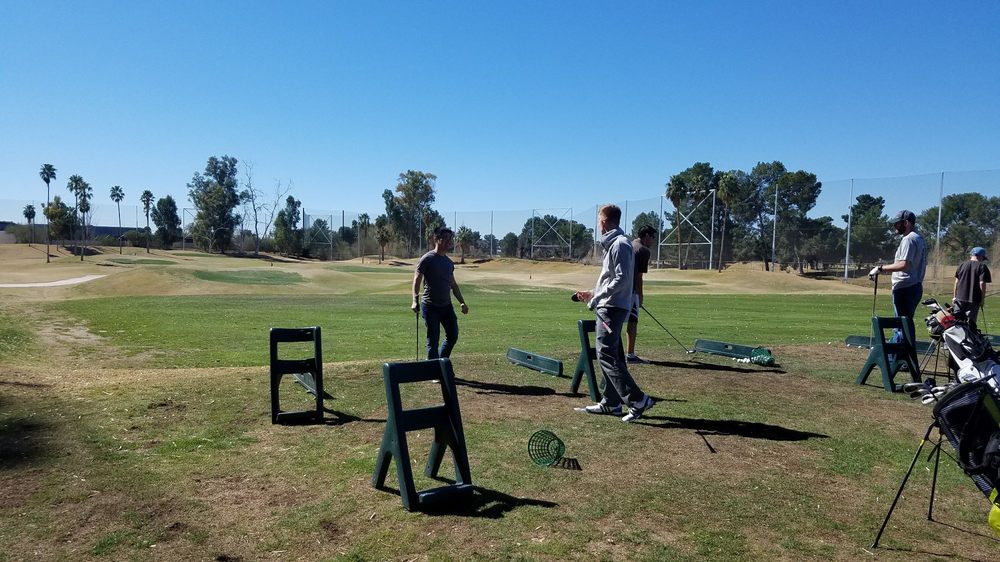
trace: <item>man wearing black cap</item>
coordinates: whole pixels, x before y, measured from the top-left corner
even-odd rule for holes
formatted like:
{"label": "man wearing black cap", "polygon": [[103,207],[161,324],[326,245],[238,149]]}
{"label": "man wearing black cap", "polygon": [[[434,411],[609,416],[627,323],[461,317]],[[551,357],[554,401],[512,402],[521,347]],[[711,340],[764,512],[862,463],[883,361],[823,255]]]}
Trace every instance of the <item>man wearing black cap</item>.
{"label": "man wearing black cap", "polygon": [[[905,317],[911,333],[915,335],[913,317],[922,296],[922,283],[925,275],[927,250],[924,240],[916,230],[914,213],[907,210],[901,210],[893,217],[892,223],[895,230],[902,238],[895,254],[895,263],[873,267],[868,276],[875,282],[879,273],[891,272],[892,298],[896,316]],[[894,337],[893,341],[902,341],[902,334],[897,333]]]}
{"label": "man wearing black cap", "polygon": [[983,305],[986,292],[986,284],[991,283],[991,273],[986,264],[987,258],[985,249],[977,246],[970,250],[970,259],[962,263],[958,268],[955,275],[954,298],[955,305],[967,314],[968,321],[972,328],[977,329],[977,321],[979,310]]}

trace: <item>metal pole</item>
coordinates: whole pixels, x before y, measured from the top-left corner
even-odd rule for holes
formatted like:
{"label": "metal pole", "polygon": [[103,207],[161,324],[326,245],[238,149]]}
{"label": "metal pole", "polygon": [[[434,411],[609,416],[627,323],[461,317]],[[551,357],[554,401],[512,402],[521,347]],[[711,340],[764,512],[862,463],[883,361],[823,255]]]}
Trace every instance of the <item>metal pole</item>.
{"label": "metal pole", "polygon": [[624,217],[623,226],[628,224],[628,201],[627,199],[625,200]]}
{"label": "metal pole", "polygon": [[494,250],[493,245],[495,241],[494,230],[494,213],[491,209],[490,232],[491,239],[490,244],[490,249],[489,251],[491,259],[494,255]]}
{"label": "metal pole", "polygon": [[530,245],[529,250],[529,258],[533,259],[534,235],[534,228],[536,209],[532,209],[531,230],[531,236],[529,242]]}
{"label": "metal pole", "polygon": [[708,269],[712,269],[712,263],[714,255],[714,242],[715,216],[716,194],[716,189],[711,190],[713,199],[712,208],[711,230],[710,237],[710,254],[708,264]]}
{"label": "metal pole", "polygon": [[662,194],[659,198],[659,214],[656,223],[658,232],[657,239],[657,269],[661,269],[661,254],[660,256],[662,242],[663,228],[662,220],[663,214],[663,198]]}
{"label": "metal pole", "polygon": [[945,173],[941,171],[941,176],[939,192],[939,203],[935,250],[935,280],[940,276],[940,261],[941,257],[940,250],[941,226],[943,207],[943,195],[944,179]]}
{"label": "metal pole", "polygon": [[848,222],[847,229],[847,235],[844,270],[844,277],[845,283],[848,279],[848,272],[850,257],[850,249],[853,205],[854,199],[853,195],[854,187],[854,180],[852,177],[851,182],[849,204]]}
{"label": "metal pole", "polygon": [[573,211],[570,207],[570,214],[571,220],[570,218],[569,239],[569,257],[571,262],[573,259],[573,253],[572,251],[574,223],[573,218]]}
{"label": "metal pole", "polygon": [[778,186],[774,183],[775,192],[774,215],[773,225],[772,242],[772,264],[771,262],[772,273],[775,269],[776,257],[776,230],[777,220],[778,190]]}

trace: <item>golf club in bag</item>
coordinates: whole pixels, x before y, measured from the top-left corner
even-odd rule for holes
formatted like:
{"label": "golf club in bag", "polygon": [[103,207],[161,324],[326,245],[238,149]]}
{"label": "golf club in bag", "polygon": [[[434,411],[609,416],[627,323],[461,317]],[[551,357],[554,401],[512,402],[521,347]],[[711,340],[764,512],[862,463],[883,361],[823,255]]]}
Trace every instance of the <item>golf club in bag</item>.
{"label": "golf club in bag", "polygon": [[931,336],[940,337],[942,342],[947,348],[956,366],[956,375],[959,382],[964,383],[985,381],[997,397],[1000,397],[1000,359],[987,338],[968,324],[966,312],[956,305],[943,307],[934,299],[927,299],[922,303],[931,310],[931,315],[924,319]]}

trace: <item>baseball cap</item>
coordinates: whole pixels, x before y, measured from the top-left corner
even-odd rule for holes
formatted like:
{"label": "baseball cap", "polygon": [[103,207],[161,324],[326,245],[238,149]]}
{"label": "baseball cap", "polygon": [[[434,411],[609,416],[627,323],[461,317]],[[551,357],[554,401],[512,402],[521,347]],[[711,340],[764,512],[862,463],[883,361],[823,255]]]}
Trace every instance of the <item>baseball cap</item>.
{"label": "baseball cap", "polygon": [[913,224],[915,224],[915,220],[916,218],[914,213],[908,210],[901,210],[890,220],[891,224],[895,224],[904,220],[909,221]]}
{"label": "baseball cap", "polygon": [[975,256],[983,260],[987,260],[986,252],[983,247],[973,247],[968,254],[971,256]]}

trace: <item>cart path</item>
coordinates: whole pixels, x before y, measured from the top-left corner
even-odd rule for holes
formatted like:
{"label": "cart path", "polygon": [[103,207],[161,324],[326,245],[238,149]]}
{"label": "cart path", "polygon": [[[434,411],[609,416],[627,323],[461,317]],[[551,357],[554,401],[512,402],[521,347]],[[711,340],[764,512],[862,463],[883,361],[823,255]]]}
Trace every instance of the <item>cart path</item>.
{"label": "cart path", "polygon": [[107,276],[105,275],[87,275],[84,276],[61,280],[48,282],[30,283],[18,283],[0,284],[0,288],[27,288],[48,287],[52,287],[72,285],[84,283]]}

